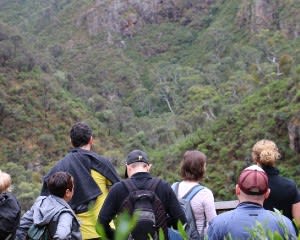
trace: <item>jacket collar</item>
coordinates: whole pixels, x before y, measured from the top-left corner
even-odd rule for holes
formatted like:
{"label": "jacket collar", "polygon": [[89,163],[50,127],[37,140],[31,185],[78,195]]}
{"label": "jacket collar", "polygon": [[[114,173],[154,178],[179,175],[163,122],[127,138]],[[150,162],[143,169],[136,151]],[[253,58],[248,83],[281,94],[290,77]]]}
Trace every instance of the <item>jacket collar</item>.
{"label": "jacket collar", "polygon": [[279,175],[279,170],[277,168],[269,166],[262,166],[263,170],[268,174],[266,175]]}
{"label": "jacket collar", "polygon": [[136,173],[131,176],[131,178],[136,178],[134,179],[141,178],[151,178],[151,176],[149,172],[138,172]]}
{"label": "jacket collar", "polygon": [[238,204],[237,208],[258,208],[256,209],[260,208],[263,208],[263,206],[258,203],[247,201],[243,202],[242,202]]}

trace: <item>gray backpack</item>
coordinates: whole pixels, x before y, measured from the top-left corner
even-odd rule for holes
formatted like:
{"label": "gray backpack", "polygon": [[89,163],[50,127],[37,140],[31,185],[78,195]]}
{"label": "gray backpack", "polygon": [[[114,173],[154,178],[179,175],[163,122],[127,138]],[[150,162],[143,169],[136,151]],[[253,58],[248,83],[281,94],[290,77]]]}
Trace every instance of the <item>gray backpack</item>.
{"label": "gray backpack", "polygon": [[177,182],[172,185],[172,188],[175,193],[184,212],[187,220],[187,223],[185,229],[187,234],[189,238],[189,240],[198,240],[203,239],[203,235],[201,237],[197,229],[195,218],[190,202],[195,195],[201,190],[205,188],[199,184],[198,184],[190,189],[182,198],[178,198],[178,192],[179,182]]}
{"label": "gray backpack", "polygon": [[30,240],[47,240],[51,239],[50,236],[49,232],[48,225],[44,225],[40,226],[35,224],[32,224],[27,233],[27,239]]}
{"label": "gray backpack", "polygon": [[[52,218],[48,224],[41,225],[37,224],[32,224],[28,230],[27,233],[26,240],[51,240],[56,231],[59,218],[61,214],[67,212],[73,215],[72,210],[67,208],[68,207],[64,207],[58,211]],[[42,200],[42,202],[48,197],[44,196]]]}

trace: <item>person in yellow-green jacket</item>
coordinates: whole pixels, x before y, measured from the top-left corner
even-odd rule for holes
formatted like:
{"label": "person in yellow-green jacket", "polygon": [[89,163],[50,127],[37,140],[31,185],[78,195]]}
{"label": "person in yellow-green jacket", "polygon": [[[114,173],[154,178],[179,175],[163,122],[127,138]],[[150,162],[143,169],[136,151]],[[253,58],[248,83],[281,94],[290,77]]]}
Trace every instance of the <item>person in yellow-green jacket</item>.
{"label": "person in yellow-green jacket", "polygon": [[80,228],[83,240],[97,240],[102,238],[100,237],[96,230],[97,218],[104,201],[108,193],[110,186],[121,180],[110,160],[104,157],[99,155],[92,151],[93,137],[91,128],[85,122],[77,122],[72,127],[70,131],[70,137],[72,145],[74,148],[70,150],[64,158],[57,162],[53,168],[44,176],[41,195],[48,195],[49,191],[46,184],[49,177],[54,173],[60,171],[64,171],[68,172],[73,176],[75,188],[73,197],[69,204],[76,214],[80,222]]}

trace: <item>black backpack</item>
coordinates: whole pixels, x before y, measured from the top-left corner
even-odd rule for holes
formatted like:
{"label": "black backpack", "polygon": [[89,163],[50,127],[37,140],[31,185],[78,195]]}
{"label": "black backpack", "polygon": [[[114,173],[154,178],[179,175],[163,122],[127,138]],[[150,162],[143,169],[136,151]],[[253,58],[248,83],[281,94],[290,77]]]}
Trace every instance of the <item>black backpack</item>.
{"label": "black backpack", "polygon": [[0,239],[8,239],[6,240],[14,239],[17,228],[18,228],[21,215],[21,208],[17,200],[12,193],[6,192],[4,192],[0,194]]}
{"label": "black backpack", "polygon": [[141,240],[145,240],[149,239],[158,240],[158,234],[160,227],[163,231],[167,240],[167,215],[163,205],[161,201],[156,194],[155,190],[157,186],[161,179],[153,178],[148,182],[148,186],[144,189],[138,189],[130,178],[122,181],[128,190],[130,194],[126,197],[121,206],[120,212],[126,210],[131,214],[137,214],[138,218],[137,222],[135,227],[131,233],[128,239]]}

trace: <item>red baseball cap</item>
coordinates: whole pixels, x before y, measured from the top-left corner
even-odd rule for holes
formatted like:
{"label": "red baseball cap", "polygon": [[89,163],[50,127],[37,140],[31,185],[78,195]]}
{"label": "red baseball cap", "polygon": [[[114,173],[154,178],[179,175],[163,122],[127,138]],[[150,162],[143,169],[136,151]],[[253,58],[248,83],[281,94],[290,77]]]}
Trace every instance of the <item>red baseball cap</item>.
{"label": "red baseball cap", "polygon": [[241,173],[238,180],[238,185],[243,192],[249,195],[261,195],[267,192],[268,188],[268,177],[262,168],[257,165],[252,165],[252,166],[245,168]]}

